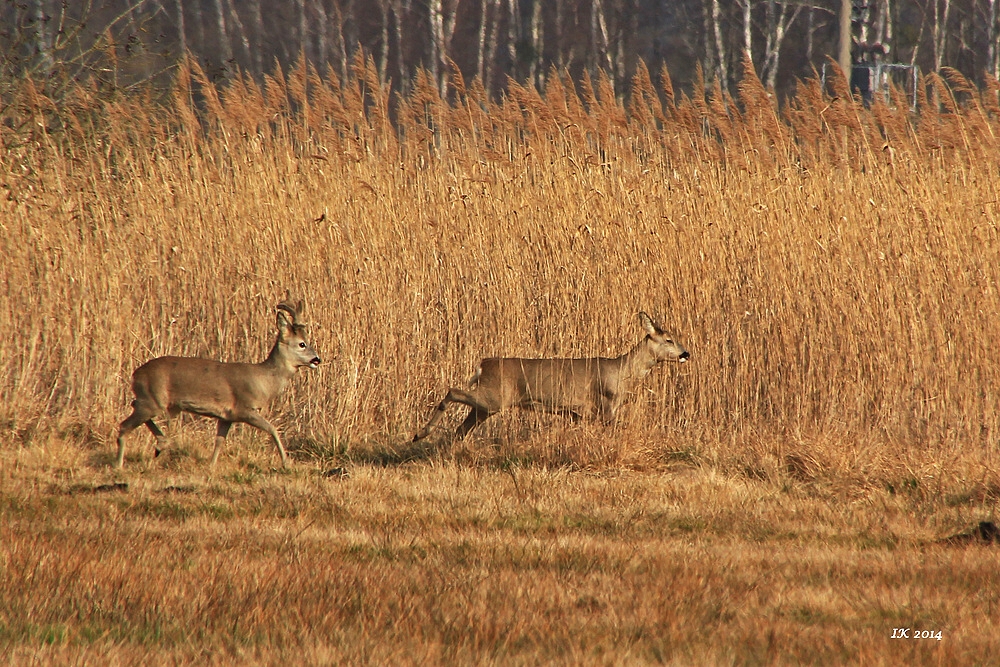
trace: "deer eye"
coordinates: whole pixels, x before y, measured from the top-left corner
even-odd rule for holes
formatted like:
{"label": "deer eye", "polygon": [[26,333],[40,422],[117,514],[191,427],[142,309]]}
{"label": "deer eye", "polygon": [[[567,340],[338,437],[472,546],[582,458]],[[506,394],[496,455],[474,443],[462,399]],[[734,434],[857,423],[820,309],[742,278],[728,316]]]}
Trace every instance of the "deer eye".
{"label": "deer eye", "polygon": [[299,343],[299,347],[304,349],[305,347],[306,349],[306,343],[301,341]]}

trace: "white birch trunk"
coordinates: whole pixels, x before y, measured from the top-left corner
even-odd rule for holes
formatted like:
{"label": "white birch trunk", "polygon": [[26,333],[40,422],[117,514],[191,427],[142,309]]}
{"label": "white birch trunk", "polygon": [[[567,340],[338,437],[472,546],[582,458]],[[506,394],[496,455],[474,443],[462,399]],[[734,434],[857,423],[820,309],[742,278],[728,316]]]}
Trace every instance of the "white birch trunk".
{"label": "white birch trunk", "polygon": [[942,66],[946,48],[948,35],[947,27],[950,16],[950,11],[951,7],[950,0],[932,0],[933,4],[933,31],[932,38],[934,53],[935,72],[940,72]]}
{"label": "white birch trunk", "polygon": [[717,61],[716,76],[723,90],[728,89],[728,75],[726,46],[723,38],[721,22],[721,11],[720,0],[711,0],[711,12]]}
{"label": "white birch trunk", "polygon": [[613,74],[613,71],[608,50],[608,35],[607,24],[602,4],[602,0],[592,0],[591,18],[592,20],[592,38],[594,58],[594,69],[602,69]]}
{"label": "white birch trunk", "polygon": [[544,85],[544,73],[539,65],[544,56],[544,40],[542,14],[541,10],[543,0],[534,0],[532,11],[531,25],[530,29],[531,33],[531,41],[533,53],[528,72],[529,78],[540,91]]}
{"label": "white birch trunk", "polygon": [[499,37],[499,21],[497,16],[499,8],[498,0],[491,0],[490,4],[494,11],[491,14],[491,21],[489,25],[485,55],[485,61],[483,65],[483,81],[484,87],[488,94],[492,93],[493,76],[496,60],[496,55]]}
{"label": "white birch trunk", "polygon": [[440,89],[442,83],[440,73],[441,70],[440,65],[444,31],[443,22],[443,13],[442,0],[430,0],[428,7],[431,33],[430,38],[430,56],[429,61],[430,73],[435,84]]}
{"label": "white birch trunk", "polygon": [[519,64],[517,59],[516,46],[520,37],[521,30],[520,19],[520,14],[517,0],[507,0],[507,11],[508,17],[506,41],[506,49],[508,58],[510,65],[510,74],[516,77],[519,75],[518,68]]}
{"label": "white birch trunk", "polygon": [[[751,0],[741,0],[743,19],[743,34],[744,38],[743,49],[745,54],[752,59],[753,52],[752,49],[752,13]],[[850,0],[845,1],[850,2]]]}
{"label": "white birch trunk", "polygon": [[39,65],[42,72],[47,73],[51,71],[54,66],[53,47],[53,40],[50,25],[53,16],[47,10],[45,0],[34,0],[32,12],[36,28],[35,37],[35,44],[39,59]]}
{"label": "white birch trunk", "polygon": [[767,10],[768,14],[768,33],[766,37],[765,58],[762,77],[770,90],[774,90],[779,66],[780,52],[789,27],[795,20],[801,10],[801,5],[792,6],[783,2],[779,4],[776,0],[768,0]]}
{"label": "white birch trunk", "polygon": [[384,84],[388,78],[389,29],[390,20],[389,17],[390,10],[387,0],[378,0],[381,18],[381,40],[379,50],[378,64],[377,65],[380,81]]}

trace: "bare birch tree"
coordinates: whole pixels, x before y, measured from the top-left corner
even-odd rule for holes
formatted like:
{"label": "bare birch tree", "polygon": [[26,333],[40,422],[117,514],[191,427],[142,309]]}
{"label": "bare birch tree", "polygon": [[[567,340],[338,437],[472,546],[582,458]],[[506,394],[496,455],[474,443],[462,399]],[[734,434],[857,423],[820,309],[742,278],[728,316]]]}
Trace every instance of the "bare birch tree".
{"label": "bare birch tree", "polygon": [[711,0],[711,8],[714,42],[715,40],[716,54],[717,59],[716,68],[716,77],[723,89],[727,89],[729,79],[728,74],[726,45],[723,36],[722,28],[721,9],[719,0]]}
{"label": "bare birch tree", "polygon": [[942,67],[948,39],[948,32],[947,28],[951,10],[951,0],[929,0],[931,7],[931,22],[934,71],[939,72]]}
{"label": "bare birch tree", "polygon": [[493,75],[496,62],[496,54],[499,35],[499,0],[489,0],[487,4],[484,0],[484,7],[488,6],[491,9],[488,20],[484,12],[483,22],[486,32],[484,36],[486,42],[481,67],[483,86],[488,93],[492,93]]}
{"label": "bare birch tree", "polygon": [[[496,19],[495,14],[499,0],[480,0],[480,19],[478,30],[476,56],[476,70],[480,79],[487,91],[489,91],[488,68],[487,62],[492,64],[492,54],[488,52],[495,48],[492,25]],[[494,45],[491,49],[490,44]]]}
{"label": "bare birch tree", "polygon": [[252,64],[255,74],[259,75],[263,74],[263,58],[265,37],[261,7],[261,0],[250,0],[249,5],[250,20],[252,25],[255,46],[252,51]]}
{"label": "bare birch tree", "polygon": [[1000,77],[1000,11],[998,11],[999,0],[986,0],[986,41],[987,47],[986,56],[987,70],[993,78]]}
{"label": "bare birch tree", "polygon": [[521,33],[520,12],[517,0],[506,0],[507,14],[507,25],[506,44],[507,58],[509,65],[511,74],[516,77],[520,76],[519,68],[521,64],[518,59],[517,46],[519,42]]}
{"label": "bare birch tree", "polygon": [[379,74],[380,81],[384,84],[388,78],[389,32],[390,34],[390,9],[388,0],[378,0],[380,12],[380,35],[379,54],[377,67]]}
{"label": "bare birch tree", "polygon": [[528,79],[540,90],[544,85],[544,68],[540,66],[544,56],[544,30],[542,8],[543,0],[533,0],[530,28],[530,33],[532,56],[528,66]]}
{"label": "bare birch tree", "polygon": [[35,46],[38,57],[39,68],[43,72],[50,72],[54,65],[54,60],[52,52],[53,40],[50,24],[53,17],[49,11],[45,0],[33,0],[32,12],[35,29]]}
{"label": "bare birch tree", "polygon": [[704,47],[702,50],[702,70],[706,76],[706,86],[710,86],[709,82],[712,78],[716,78],[718,74],[717,70],[714,64],[715,54],[718,45],[711,41],[709,36],[713,34],[713,15],[711,7],[712,4],[717,4],[717,0],[703,0],[702,7],[702,15],[704,42]]}
{"label": "bare birch tree", "polygon": [[795,21],[801,10],[802,6],[773,0],[767,0],[766,8],[767,22],[767,28],[765,38],[765,55],[761,77],[767,87],[772,90],[775,88],[779,63],[780,51],[788,32],[788,27]]}
{"label": "bare birch tree", "polygon": [[592,0],[591,7],[591,29],[592,37],[591,42],[592,46],[591,53],[592,57],[591,68],[593,73],[601,69],[613,74],[612,64],[610,60],[608,30],[602,0]]}
{"label": "bare birch tree", "polygon": [[[751,0],[740,0],[743,18],[743,50],[746,55],[752,58],[752,9]],[[849,2],[851,0],[845,0]]]}
{"label": "bare birch tree", "polygon": [[451,1],[447,10],[443,0],[432,0],[428,3],[431,31],[430,58],[430,71],[441,95],[445,95],[447,84],[447,77],[444,71],[445,60],[450,54],[450,45],[455,32],[458,6],[458,0]]}

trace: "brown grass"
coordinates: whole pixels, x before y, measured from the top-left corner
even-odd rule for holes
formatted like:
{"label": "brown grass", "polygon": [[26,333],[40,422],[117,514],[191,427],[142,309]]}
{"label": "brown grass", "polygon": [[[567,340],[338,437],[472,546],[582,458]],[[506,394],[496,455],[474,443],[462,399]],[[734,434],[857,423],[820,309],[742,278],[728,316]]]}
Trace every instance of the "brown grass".
{"label": "brown grass", "polygon": [[[629,105],[616,102],[604,78],[577,89],[557,75],[543,94],[514,86],[504,104],[490,103],[475,82],[444,102],[425,78],[398,104],[361,59],[349,81],[323,78],[306,66],[216,91],[197,68],[182,68],[166,106],[146,94],[112,97],[84,87],[63,107],[28,81],[0,124],[0,329],[0,624],[0,647],[17,661],[346,662],[781,664],[975,662],[997,653],[989,581],[998,557],[987,547],[939,547],[933,541],[995,516],[997,498],[1000,242],[1000,136],[995,85],[980,93],[963,81],[928,80],[943,111],[924,105],[917,116],[879,102],[871,110],[811,85],[780,114],[756,80],[746,79],[738,105],[721,91],[694,101],[640,73]],[[198,420],[175,425],[177,451],[153,462],[147,433],[131,436],[125,473],[110,472],[115,426],[127,413],[129,374],[144,360],[165,353],[258,361],[271,345],[274,306],[288,291],[306,298],[316,348],[329,363],[301,378],[270,412],[291,444],[296,470],[278,474],[267,438],[239,428],[219,470],[205,468],[212,429]],[[615,430],[520,414],[497,417],[466,443],[452,443],[444,432],[420,448],[407,442],[448,386],[464,380],[482,355],[616,355],[636,342],[640,308],[676,330],[693,363],[656,370],[625,409]],[[892,627],[943,630],[943,642],[891,641]],[[335,483],[318,474],[333,465],[350,467],[352,478]],[[113,482],[129,482],[128,491],[88,492]]]}

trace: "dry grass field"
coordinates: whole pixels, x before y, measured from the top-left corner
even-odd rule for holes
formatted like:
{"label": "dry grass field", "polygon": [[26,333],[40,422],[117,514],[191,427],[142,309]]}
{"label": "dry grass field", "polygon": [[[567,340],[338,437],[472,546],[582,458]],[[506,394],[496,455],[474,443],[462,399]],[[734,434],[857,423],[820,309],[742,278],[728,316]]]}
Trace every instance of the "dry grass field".
{"label": "dry grass field", "polygon": [[[1000,167],[1000,84],[974,91],[959,76],[927,77],[917,114],[896,96],[867,110],[811,81],[779,112],[754,77],[747,77],[736,101],[719,92],[704,99],[675,95],[668,79],[640,74],[629,102],[617,103],[603,79],[576,89],[556,76],[542,93],[514,86],[501,104],[457,80],[448,102],[421,80],[406,97],[392,98],[361,61],[349,82],[321,78],[305,66],[270,78],[263,89],[246,80],[213,87],[196,68],[181,67],[169,98],[82,88],[58,105],[27,81],[0,115],[0,582],[0,657],[12,664],[957,664],[990,664],[1000,652],[999,548],[981,540],[944,540],[996,518],[1000,489]],[[145,429],[130,435],[124,471],[112,470],[117,423],[128,414],[130,372],[163,353],[258,362],[274,342],[274,306],[288,293],[306,299],[311,339],[325,363],[301,375],[267,413],[284,435],[295,465],[283,471],[267,436],[238,425],[217,467],[208,467],[214,428],[202,418],[173,423],[174,447],[157,459]],[[484,356],[616,356],[640,341],[639,309],[676,332],[693,359],[657,368],[637,389],[613,427],[516,412],[494,417],[463,442],[449,437],[463,413],[416,446],[409,441],[449,386],[462,384]]]}

